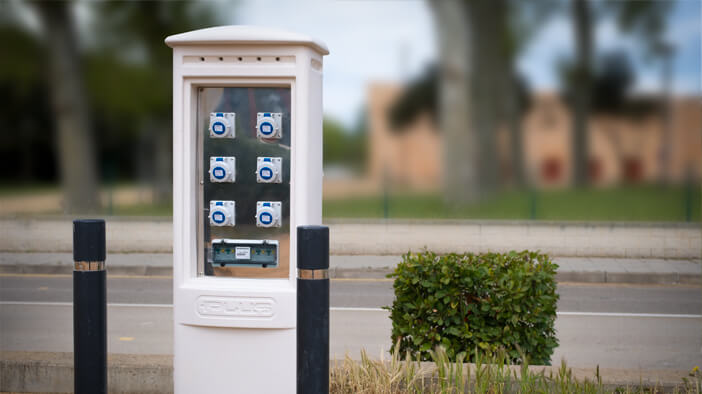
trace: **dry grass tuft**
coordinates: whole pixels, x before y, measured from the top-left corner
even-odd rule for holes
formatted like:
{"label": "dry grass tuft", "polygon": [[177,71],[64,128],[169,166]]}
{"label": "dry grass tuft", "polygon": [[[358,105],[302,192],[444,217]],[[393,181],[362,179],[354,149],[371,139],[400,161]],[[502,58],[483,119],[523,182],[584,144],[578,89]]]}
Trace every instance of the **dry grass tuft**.
{"label": "dry grass tuft", "polygon": [[362,351],[360,361],[354,361],[347,355],[343,361],[334,363],[331,368],[330,393],[394,394],[407,393],[496,393],[619,393],[624,394],[645,393],[650,394],[667,392],[693,394],[699,394],[702,383],[702,375],[696,366],[677,387],[671,389],[641,384],[634,387],[610,387],[603,384],[598,368],[592,380],[588,379],[580,380],[576,379],[563,360],[556,373],[535,372],[529,369],[527,362],[517,367],[508,365],[506,355],[500,352],[491,356],[478,357],[474,365],[464,364],[461,356],[454,362],[450,361],[445,351],[441,347],[432,352],[433,364],[422,363],[412,360],[408,353],[403,360],[398,353],[394,351],[389,360],[374,360],[368,357],[366,352]]}

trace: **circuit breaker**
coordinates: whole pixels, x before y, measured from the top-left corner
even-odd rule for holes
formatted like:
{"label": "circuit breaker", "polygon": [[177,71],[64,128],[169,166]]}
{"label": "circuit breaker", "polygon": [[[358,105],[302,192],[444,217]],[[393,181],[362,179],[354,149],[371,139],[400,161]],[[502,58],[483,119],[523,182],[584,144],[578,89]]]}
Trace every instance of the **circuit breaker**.
{"label": "circuit breaker", "polygon": [[214,239],[212,243],[213,261],[221,266],[228,266],[249,267],[253,265],[265,267],[276,266],[278,262],[278,241],[274,240],[244,240]]}

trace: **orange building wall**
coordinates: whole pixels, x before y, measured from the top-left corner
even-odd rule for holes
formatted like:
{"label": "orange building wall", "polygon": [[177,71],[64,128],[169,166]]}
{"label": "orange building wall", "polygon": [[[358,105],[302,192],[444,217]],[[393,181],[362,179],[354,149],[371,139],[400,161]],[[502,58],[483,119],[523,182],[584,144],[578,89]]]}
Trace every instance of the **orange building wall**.
{"label": "orange building wall", "polygon": [[395,131],[391,129],[387,117],[387,112],[394,101],[401,93],[401,89],[398,85],[386,84],[375,84],[370,87],[368,104],[369,108],[369,177],[380,184],[386,176],[392,185],[422,190],[434,189],[440,186],[441,178],[441,141],[436,130],[427,116],[421,116],[410,126],[402,130]]}
{"label": "orange building wall", "polygon": [[[374,83],[368,89],[369,127],[369,179],[378,184],[383,182],[385,172],[392,185],[422,190],[439,188],[441,184],[442,164],[442,139],[427,115],[422,117],[401,132],[391,131],[387,118],[387,110],[403,90],[399,85],[387,83]],[[605,186],[625,182],[657,182],[665,173],[662,159],[666,138],[660,111],[635,117],[629,116],[594,115],[590,118],[588,135],[591,181],[594,185]],[[572,122],[569,110],[557,93],[539,93],[532,98],[530,110],[525,114],[522,127],[525,171],[530,183],[546,187],[566,187],[572,182],[572,154],[571,150]],[[697,181],[702,177],[702,114],[699,100],[694,98],[677,98],[672,106],[668,173],[666,178],[674,182],[683,182],[688,172]],[[510,140],[505,126],[497,134],[500,166],[508,169]]]}

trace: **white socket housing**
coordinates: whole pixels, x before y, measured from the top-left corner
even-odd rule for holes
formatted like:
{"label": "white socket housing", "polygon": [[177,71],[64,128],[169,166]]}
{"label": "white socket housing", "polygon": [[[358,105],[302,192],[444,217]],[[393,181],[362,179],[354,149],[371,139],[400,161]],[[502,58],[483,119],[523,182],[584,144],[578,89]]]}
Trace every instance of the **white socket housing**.
{"label": "white socket housing", "polygon": [[275,113],[259,112],[257,115],[257,121],[256,130],[258,138],[267,139],[278,139],[282,138],[282,113]]}
{"label": "white socket housing", "polygon": [[210,167],[209,171],[210,177],[210,181],[216,183],[233,183],[236,179],[236,157],[210,157]]}
{"label": "white socket housing", "polygon": [[236,114],[234,113],[210,113],[210,120],[209,125],[210,137],[215,138],[235,138]]}
{"label": "white socket housing", "polygon": [[269,228],[274,227],[281,227],[281,202],[275,201],[257,201],[256,221],[256,225],[259,227]]}
{"label": "white socket housing", "polygon": [[258,157],[257,162],[256,177],[257,183],[282,183],[282,158],[278,157]]}
{"label": "white socket housing", "polygon": [[[173,50],[173,381],[174,394],[239,392],[294,394],[296,386],[297,290],[297,226],[322,224],[322,117],[323,57],[329,53],[325,43],[300,34],[255,26],[221,26],[170,36],[165,41]],[[208,109],[198,117],[198,97],[201,87],[280,87],[290,89],[291,113],[289,124],[285,123],[285,138],[290,140],[290,161],[284,163],[290,171],[289,219],[278,229],[269,229],[260,233],[289,234],[289,242],[280,243],[281,255],[289,255],[287,279],[242,275],[223,277],[207,276],[204,271],[206,241],[198,235],[210,223],[201,210],[208,207],[212,199],[202,200],[200,188],[207,175],[207,164],[198,155],[201,137],[210,138],[208,114],[217,110]],[[256,115],[258,111],[280,110],[260,107],[251,113],[236,111],[240,121]],[[208,155],[231,155],[243,160],[239,154],[213,153]],[[253,162],[246,171],[253,178]],[[250,217],[254,212],[248,211],[244,214]],[[256,126],[254,120],[247,127]],[[231,118],[232,132],[235,124]]]}
{"label": "white socket housing", "polygon": [[235,227],[235,201],[210,201],[210,206],[209,219],[211,225],[221,227],[226,226]]}

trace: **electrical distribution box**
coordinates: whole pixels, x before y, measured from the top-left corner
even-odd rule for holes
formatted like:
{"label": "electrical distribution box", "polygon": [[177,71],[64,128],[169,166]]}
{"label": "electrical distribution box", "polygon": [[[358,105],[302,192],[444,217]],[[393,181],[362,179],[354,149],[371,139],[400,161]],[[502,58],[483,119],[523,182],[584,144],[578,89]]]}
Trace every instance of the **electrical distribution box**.
{"label": "electrical distribution box", "polygon": [[173,50],[173,180],[174,388],[175,393],[224,393],[228,392],[293,393],[296,385],[296,227],[322,223],[322,59],[328,52],[325,44],[303,35],[260,27],[226,26],[194,31],[167,37],[166,42]]}

